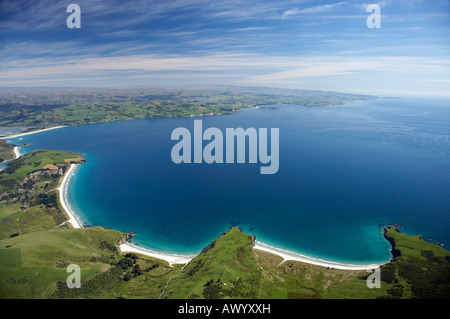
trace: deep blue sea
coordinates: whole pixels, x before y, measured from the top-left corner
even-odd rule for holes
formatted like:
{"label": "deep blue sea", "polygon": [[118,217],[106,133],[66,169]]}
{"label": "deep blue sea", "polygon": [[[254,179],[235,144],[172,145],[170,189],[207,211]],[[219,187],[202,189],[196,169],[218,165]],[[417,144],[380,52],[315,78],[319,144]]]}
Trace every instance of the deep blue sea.
{"label": "deep blue sea", "polygon": [[[279,106],[275,109],[252,109],[229,115],[166,119],[143,119],[67,127],[9,140],[17,144],[28,143],[32,146],[20,148],[22,154],[35,149],[60,149],[84,153],[88,162],[78,167],[69,185],[69,203],[85,224],[104,226],[126,232],[136,231],[135,243],[153,250],[182,254],[197,253],[231,226],[238,225],[264,243],[315,257],[346,263],[378,263],[390,260],[389,244],[382,236],[382,225],[399,223],[406,234],[421,234],[425,239],[450,245],[450,100],[437,99],[403,98],[348,103],[344,105],[320,107]],[[171,148],[177,142],[170,139],[174,128],[185,127],[193,131],[193,119],[203,119],[203,129],[210,127],[225,128],[279,128],[280,138],[279,171],[273,175],[260,175],[260,164],[174,164],[171,159]]]}

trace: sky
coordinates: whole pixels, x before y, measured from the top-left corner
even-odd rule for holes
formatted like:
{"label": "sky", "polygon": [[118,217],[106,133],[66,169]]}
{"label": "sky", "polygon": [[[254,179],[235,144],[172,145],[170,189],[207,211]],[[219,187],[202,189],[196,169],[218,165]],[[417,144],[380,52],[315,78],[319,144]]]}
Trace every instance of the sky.
{"label": "sky", "polygon": [[[193,84],[224,84],[302,89],[327,90],[354,93],[386,95],[450,95],[450,0],[406,0],[364,1],[252,0],[175,0],[155,1],[133,0],[72,0],[66,1],[44,0],[0,0],[0,87],[90,87],[95,88],[176,87]],[[80,6],[80,28],[68,28],[67,18],[72,14],[66,10],[71,3]],[[380,28],[368,28],[367,19],[374,11],[366,12],[371,3],[380,7]]]}

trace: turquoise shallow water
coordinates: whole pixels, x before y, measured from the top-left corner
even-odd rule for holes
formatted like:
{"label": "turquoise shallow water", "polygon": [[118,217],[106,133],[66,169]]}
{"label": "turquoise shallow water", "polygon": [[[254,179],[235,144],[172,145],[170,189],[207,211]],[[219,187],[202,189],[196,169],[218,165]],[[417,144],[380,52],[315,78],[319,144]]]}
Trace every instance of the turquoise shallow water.
{"label": "turquoise shallow water", "polygon": [[280,106],[275,109],[246,110],[236,114],[202,117],[204,129],[215,126],[223,130],[237,127],[280,128],[280,169],[275,175],[259,175],[260,164],[173,164],[170,154],[175,141],[170,140],[171,132],[178,127],[185,127],[193,131],[193,118],[159,119],[141,119],[62,128],[9,140],[17,144],[30,143],[30,147],[21,148],[22,153],[38,148],[59,149],[85,153],[89,162],[79,167],[69,186],[69,203],[86,224],[137,232],[134,242],[154,250],[185,254],[196,253],[232,225],[239,225],[265,243],[311,256],[346,263],[380,263],[390,259],[389,244],[382,236],[381,225],[400,223],[407,234],[417,234],[450,245],[450,104],[448,100],[430,99],[397,99],[350,103],[343,106],[316,107]]}

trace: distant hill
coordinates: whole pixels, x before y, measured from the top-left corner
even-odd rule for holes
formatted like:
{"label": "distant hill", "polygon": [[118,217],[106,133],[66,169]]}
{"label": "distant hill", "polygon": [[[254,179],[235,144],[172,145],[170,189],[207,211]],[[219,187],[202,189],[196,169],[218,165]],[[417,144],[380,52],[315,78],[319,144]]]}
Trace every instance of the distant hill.
{"label": "distant hill", "polygon": [[193,85],[180,88],[156,88],[110,89],[58,88],[0,88],[0,126],[22,126],[34,129],[39,129],[63,125],[74,125],[140,118],[160,118],[233,113],[245,108],[264,105],[277,105],[284,104],[306,106],[312,106],[341,105],[350,101],[376,99],[374,96],[323,91],[283,89],[277,88],[235,86],[228,85]]}

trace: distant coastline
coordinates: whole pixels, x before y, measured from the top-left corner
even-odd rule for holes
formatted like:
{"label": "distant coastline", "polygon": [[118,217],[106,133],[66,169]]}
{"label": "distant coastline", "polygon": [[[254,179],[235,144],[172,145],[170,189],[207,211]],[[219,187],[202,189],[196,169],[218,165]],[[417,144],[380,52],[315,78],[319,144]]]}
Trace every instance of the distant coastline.
{"label": "distant coastline", "polygon": [[44,129],[34,131],[30,131],[22,133],[12,134],[14,135],[9,135],[1,137],[3,139],[7,139],[16,138],[28,135],[42,132],[56,129],[61,128],[66,126],[54,126],[56,127],[52,127]]}

